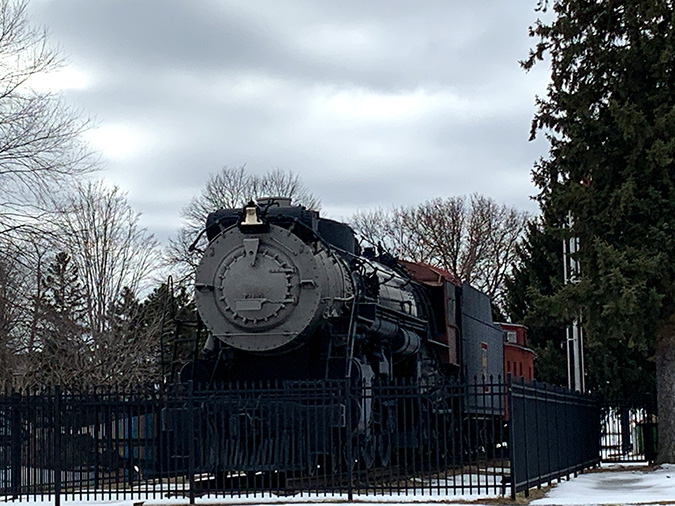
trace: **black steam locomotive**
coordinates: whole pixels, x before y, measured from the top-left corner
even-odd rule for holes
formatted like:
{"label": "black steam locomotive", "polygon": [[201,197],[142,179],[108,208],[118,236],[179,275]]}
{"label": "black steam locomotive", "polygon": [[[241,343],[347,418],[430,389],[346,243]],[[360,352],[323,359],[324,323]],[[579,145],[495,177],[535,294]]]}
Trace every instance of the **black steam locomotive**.
{"label": "black steam locomotive", "polygon": [[404,378],[419,384],[434,384],[444,377],[502,376],[502,354],[503,332],[492,322],[490,300],[468,285],[459,285],[448,273],[424,265],[400,262],[386,253],[360,248],[352,229],[345,224],[320,217],[318,213],[290,203],[290,199],[275,198],[249,204],[245,209],[222,209],[207,216],[206,231],[209,242],[196,273],[195,300],[200,315],[211,333],[206,348],[211,358],[202,362],[196,373],[201,380],[311,380],[350,379],[355,382]]}
{"label": "black steam locomotive", "polygon": [[[503,394],[466,402],[442,393],[441,386],[452,380],[503,376],[504,331],[492,322],[490,299],[471,286],[457,282],[449,273],[425,265],[398,261],[387,253],[360,247],[350,226],[320,217],[317,212],[293,205],[288,198],[272,198],[249,203],[244,209],[222,209],[207,216],[206,231],[209,241],[196,273],[195,300],[200,316],[210,332],[203,358],[185,365],[181,373],[182,380],[194,380],[193,384],[227,385],[202,402],[205,432],[198,438],[205,449],[208,469],[222,472],[311,471],[321,459],[332,458],[334,469],[356,457],[363,466],[388,465],[393,457],[414,449],[433,448],[433,438],[451,431],[461,431],[461,420],[473,413],[495,424],[503,414]],[[273,382],[274,388],[231,394],[234,385],[265,381]],[[169,431],[178,434],[184,429],[178,410],[164,421]],[[309,384],[338,385],[335,395],[321,397]],[[406,385],[408,397],[387,394],[382,385]],[[447,429],[452,412],[457,416],[452,429]]]}

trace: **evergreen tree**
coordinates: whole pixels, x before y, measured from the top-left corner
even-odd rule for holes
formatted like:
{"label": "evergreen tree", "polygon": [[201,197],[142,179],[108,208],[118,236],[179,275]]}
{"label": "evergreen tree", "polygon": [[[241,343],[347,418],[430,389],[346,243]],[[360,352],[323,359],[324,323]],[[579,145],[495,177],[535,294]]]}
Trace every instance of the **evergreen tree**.
{"label": "evergreen tree", "polygon": [[[197,337],[195,333],[200,320],[196,310],[191,292],[186,287],[181,286],[174,290],[169,284],[163,283],[156,287],[143,303],[141,311],[144,324],[156,330],[161,361],[161,370],[167,380],[172,380],[180,365],[190,360],[195,348],[194,341]],[[176,363],[172,363],[175,358]]]}
{"label": "evergreen tree", "polygon": [[549,156],[534,167],[534,180],[540,189],[539,199],[545,214],[557,217],[561,224],[568,215],[573,219],[569,230],[557,226],[556,235],[578,237],[580,242],[581,282],[558,288],[545,302],[557,318],[570,320],[580,309],[583,315],[587,349],[592,359],[586,366],[603,375],[606,387],[620,394],[650,394],[651,360],[655,362],[659,425],[659,461],[675,463],[675,239],[675,72],[675,10],[672,0],[556,0],[551,3],[556,18],[549,23],[537,22],[531,33],[540,40],[523,65],[527,69],[550,56],[551,80],[546,97],[538,99],[531,135],[543,129],[550,143]]}
{"label": "evergreen tree", "polygon": [[518,250],[518,262],[506,284],[507,292],[506,303],[509,321],[526,325],[528,329],[528,345],[536,352],[535,375],[538,380],[557,385],[567,385],[565,341],[565,326],[552,320],[549,315],[545,303],[546,297],[552,295],[563,283],[562,241],[556,239],[548,232],[543,218],[528,222],[526,236]]}
{"label": "evergreen tree", "polygon": [[46,276],[46,301],[52,311],[66,322],[70,323],[79,324],[85,316],[83,289],[79,280],[78,269],[76,265],[72,263],[71,257],[66,252],[60,252],[55,255],[53,262],[48,266]]}
{"label": "evergreen tree", "polygon": [[114,302],[109,312],[110,328],[110,333],[129,334],[147,329],[147,322],[144,322],[142,317],[141,304],[132,290],[127,286],[123,287],[118,299]]}
{"label": "evergreen tree", "polygon": [[84,377],[88,361],[87,344],[87,329],[85,323],[86,310],[82,287],[79,281],[78,270],[67,253],[59,251],[47,268],[43,300],[40,306],[42,310],[40,321],[40,351],[34,363],[36,381],[42,385],[60,385],[66,387],[81,387],[86,381]]}
{"label": "evergreen tree", "polygon": [[93,350],[93,360],[96,365],[93,377],[93,384],[129,386],[160,380],[159,367],[159,331],[144,316],[143,306],[132,289],[126,286],[121,289],[118,297],[107,311],[107,319],[104,330],[96,334]]}

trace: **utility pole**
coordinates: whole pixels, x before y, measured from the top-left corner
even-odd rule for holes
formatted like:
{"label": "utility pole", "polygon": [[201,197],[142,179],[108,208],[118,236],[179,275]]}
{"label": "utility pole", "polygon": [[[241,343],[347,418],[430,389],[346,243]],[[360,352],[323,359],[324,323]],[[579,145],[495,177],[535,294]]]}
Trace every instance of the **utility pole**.
{"label": "utility pole", "polygon": [[[576,391],[585,392],[584,377],[583,337],[582,316],[580,310],[572,323],[566,330],[566,340],[568,371],[568,387]],[[564,281],[565,285],[572,283],[577,283],[580,279],[580,266],[576,255],[579,249],[579,237],[570,237],[563,240],[563,255]],[[571,213],[568,214],[568,229],[571,233],[573,226],[573,221]]]}

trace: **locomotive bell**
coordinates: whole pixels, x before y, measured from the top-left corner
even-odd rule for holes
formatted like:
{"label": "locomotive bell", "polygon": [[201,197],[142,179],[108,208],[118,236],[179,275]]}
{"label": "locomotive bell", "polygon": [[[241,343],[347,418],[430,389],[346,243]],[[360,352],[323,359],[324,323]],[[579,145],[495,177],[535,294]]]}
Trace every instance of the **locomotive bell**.
{"label": "locomotive bell", "polygon": [[239,224],[242,226],[256,226],[263,225],[263,222],[259,219],[258,212],[258,206],[251,200],[245,208],[245,215],[244,220]]}

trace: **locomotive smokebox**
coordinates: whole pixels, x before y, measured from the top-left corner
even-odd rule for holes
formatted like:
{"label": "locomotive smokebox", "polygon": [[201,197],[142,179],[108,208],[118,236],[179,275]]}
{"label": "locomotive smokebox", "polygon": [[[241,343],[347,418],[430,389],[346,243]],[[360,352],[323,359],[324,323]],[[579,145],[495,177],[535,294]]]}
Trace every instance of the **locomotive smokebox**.
{"label": "locomotive smokebox", "polygon": [[285,352],[297,348],[317,328],[324,314],[335,312],[352,293],[351,280],[343,263],[318,244],[304,242],[289,230],[277,225],[260,226],[255,207],[247,206],[242,222],[223,231],[209,243],[196,273],[195,298],[198,311],[212,334],[227,345],[239,350],[269,354]]}

